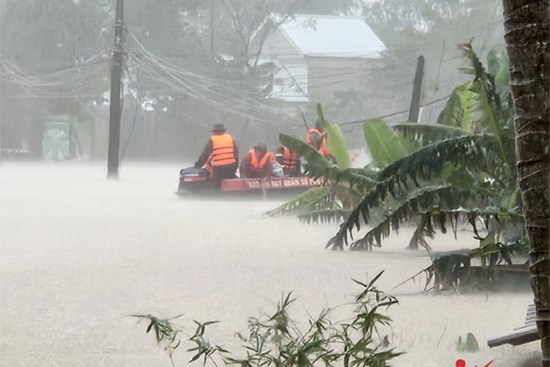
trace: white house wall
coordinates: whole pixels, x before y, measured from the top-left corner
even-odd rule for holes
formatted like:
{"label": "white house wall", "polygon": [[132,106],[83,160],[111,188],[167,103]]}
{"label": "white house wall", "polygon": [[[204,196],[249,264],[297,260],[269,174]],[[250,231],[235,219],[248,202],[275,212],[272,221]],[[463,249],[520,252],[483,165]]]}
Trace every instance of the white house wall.
{"label": "white house wall", "polygon": [[308,68],[302,56],[291,42],[285,36],[281,34],[280,30],[276,30],[266,41],[263,46],[260,58],[263,62],[273,62],[274,66],[273,75],[273,89],[270,95],[271,98],[284,100],[290,102],[308,102]]}
{"label": "white house wall", "polygon": [[273,87],[271,95],[271,98],[280,99],[290,102],[309,102],[308,91],[308,66],[300,59],[293,58],[276,63],[276,68],[273,75]]}
{"label": "white house wall", "polygon": [[307,58],[308,68],[308,87],[310,100],[313,102],[328,103],[334,99],[336,93],[340,92],[357,91],[364,91],[369,88],[368,82],[370,74],[376,66],[373,60],[365,59],[331,58]]}
{"label": "white house wall", "polygon": [[290,39],[279,30],[275,30],[268,38],[263,46],[260,59],[264,62],[272,61],[275,65],[273,72],[273,90],[270,97],[291,102],[319,102],[324,104],[332,102],[339,92],[359,91],[364,92],[369,90],[369,79],[372,79],[372,74],[384,64],[382,59],[335,57],[304,57]]}

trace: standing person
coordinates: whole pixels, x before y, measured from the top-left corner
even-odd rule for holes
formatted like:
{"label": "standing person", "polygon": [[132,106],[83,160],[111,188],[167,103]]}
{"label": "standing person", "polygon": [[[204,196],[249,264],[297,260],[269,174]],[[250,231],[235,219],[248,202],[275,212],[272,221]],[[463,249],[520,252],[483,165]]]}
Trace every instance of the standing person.
{"label": "standing person", "polygon": [[327,140],[326,133],[323,132],[318,124],[316,128],[309,128],[306,134],[306,143],[313,147],[321,153],[325,158],[329,160],[334,161],[334,159],[328,150],[327,145]]}
{"label": "standing person", "polygon": [[244,157],[239,166],[240,176],[244,178],[272,177],[273,164],[277,162],[276,161],[272,153],[267,151],[265,144],[258,144],[248,151],[247,155]]}
{"label": "standing person", "polygon": [[282,166],[285,176],[290,176],[292,177],[301,176],[301,163],[298,154],[291,151],[290,149],[283,145],[279,145],[275,152],[275,158],[278,163]]}
{"label": "standing person", "polygon": [[197,161],[194,165],[195,168],[203,167],[207,162],[213,167],[213,175],[212,179],[217,190],[221,188],[221,181],[224,179],[236,178],[236,171],[238,167],[238,149],[234,140],[231,135],[226,132],[226,127],[222,124],[216,124],[212,131],[212,135],[204,148],[202,153]]}

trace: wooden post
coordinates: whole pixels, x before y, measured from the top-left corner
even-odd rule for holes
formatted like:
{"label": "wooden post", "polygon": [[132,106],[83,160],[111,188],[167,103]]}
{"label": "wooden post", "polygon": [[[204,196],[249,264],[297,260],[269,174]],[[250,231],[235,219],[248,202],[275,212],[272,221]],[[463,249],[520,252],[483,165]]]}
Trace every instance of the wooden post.
{"label": "wooden post", "polygon": [[411,103],[409,112],[408,121],[411,122],[419,122],[420,104],[421,94],[423,77],[424,73],[424,58],[422,55],[418,57],[416,70],[413,87],[413,91]]}
{"label": "wooden post", "polygon": [[124,0],[116,0],[115,31],[114,49],[112,58],[111,73],[110,100],[110,118],[109,133],[108,156],[108,178],[117,180],[119,176],[120,150],[121,111],[121,80],[123,57],[122,45],[123,41],[123,10]]}
{"label": "wooden post", "polygon": [[265,178],[261,178],[261,183],[262,199],[265,201],[267,197],[267,191],[266,187],[267,183],[267,178],[263,177]]}

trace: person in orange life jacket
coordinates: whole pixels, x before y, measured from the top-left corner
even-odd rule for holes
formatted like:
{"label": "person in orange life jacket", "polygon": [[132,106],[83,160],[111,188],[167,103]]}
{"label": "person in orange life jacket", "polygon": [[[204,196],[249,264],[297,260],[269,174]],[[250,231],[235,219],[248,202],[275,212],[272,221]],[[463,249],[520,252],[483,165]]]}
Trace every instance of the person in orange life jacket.
{"label": "person in orange life jacket", "polygon": [[200,168],[207,164],[211,165],[213,171],[213,175],[212,179],[216,188],[220,188],[222,179],[226,179],[236,178],[236,173],[238,166],[238,148],[232,136],[226,132],[226,127],[222,124],[216,124],[212,131],[212,135],[206,144],[202,153],[194,165],[195,168]]}
{"label": "person in orange life jacket", "polygon": [[278,163],[283,167],[284,175],[294,177],[301,176],[301,163],[298,154],[294,153],[290,149],[283,145],[279,145],[275,152],[275,158]]}
{"label": "person in orange life jacket", "polygon": [[249,150],[247,154],[241,162],[239,168],[241,178],[244,178],[272,177],[273,163],[276,162],[272,153],[267,151],[265,144],[257,144],[254,148]]}
{"label": "person in orange life jacket", "polygon": [[320,152],[324,157],[328,159],[332,159],[332,157],[326,146],[327,141],[326,134],[322,130],[318,123],[315,128],[309,128],[306,134],[306,142]]}

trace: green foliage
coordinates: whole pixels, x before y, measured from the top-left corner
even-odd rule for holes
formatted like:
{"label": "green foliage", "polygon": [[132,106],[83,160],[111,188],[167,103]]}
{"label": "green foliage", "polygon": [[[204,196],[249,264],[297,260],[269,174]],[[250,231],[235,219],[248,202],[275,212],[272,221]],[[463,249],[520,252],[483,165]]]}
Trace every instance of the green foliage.
{"label": "green foliage", "polygon": [[[196,330],[186,341],[194,346],[187,351],[194,353],[189,362],[201,360],[203,366],[209,361],[216,365],[236,365],[246,367],[272,366],[277,367],[306,367],[342,365],[348,367],[356,366],[369,367],[389,367],[389,361],[401,354],[390,348],[387,336],[382,337],[380,333],[386,327],[390,327],[391,319],[380,312],[381,308],[388,308],[398,303],[394,297],[385,294],[374,286],[382,274],[380,273],[368,282],[352,280],[361,287],[361,291],[355,298],[352,304],[344,305],[352,314],[349,318],[339,322],[332,321],[331,316],[336,308],[324,308],[317,317],[308,319],[305,325],[292,319],[290,315],[290,307],[295,301],[290,292],[282,298],[273,314],[262,317],[251,317],[248,321],[248,334],[236,333],[242,344],[243,352],[233,353],[210,341],[206,334],[206,327],[216,322],[194,322]],[[166,348],[173,366],[172,352],[180,345],[179,335],[185,334],[183,328],[172,323],[170,319],[162,319],[149,315],[133,315],[149,321],[146,333],[154,329],[157,343],[166,342],[170,349]]]}
{"label": "green foliage", "polygon": [[464,341],[460,335],[457,342],[456,348],[458,352],[463,352],[472,353],[479,352],[479,345],[475,337],[472,333],[468,333]]}
{"label": "green foliage", "polygon": [[268,215],[274,216],[289,215],[299,215],[326,210],[340,209],[340,206],[335,197],[330,187],[326,186],[315,188],[309,189],[295,198],[268,212]]}
{"label": "green foliage", "polygon": [[411,148],[407,146],[404,139],[397,135],[395,135],[391,128],[384,123],[381,119],[373,119],[365,122],[363,126],[364,136],[374,163],[379,168],[384,167],[393,162],[405,156],[411,152]]}
{"label": "green foliage", "polygon": [[217,323],[219,321],[210,321],[202,323],[197,321],[193,321],[197,325],[195,332],[188,340],[196,345],[192,348],[188,349],[188,352],[196,353],[192,357],[189,362],[190,363],[199,359],[199,358],[203,358],[203,365],[205,365],[208,359],[213,359],[213,356],[218,353],[228,353],[228,351],[218,345],[214,344],[205,336],[206,328],[209,325]]}
{"label": "green foliage", "polygon": [[[494,76],[494,82],[497,94],[501,96],[506,96],[510,94],[509,87],[509,64],[507,54],[504,48],[499,49],[495,48],[490,51],[487,57],[488,71],[490,75]],[[505,99],[501,102],[507,103],[507,99]]]}
{"label": "green foliage", "polygon": [[[365,138],[373,158],[378,170],[343,169],[324,160],[295,141],[291,142],[303,153],[311,167],[309,174],[315,177],[323,177],[341,200],[343,187],[351,198],[347,203],[353,204],[308,211],[295,211],[299,218],[307,222],[331,222],[343,219],[338,232],[326,245],[333,249],[342,249],[346,246],[356,250],[370,250],[373,246],[380,247],[382,239],[405,223],[416,223],[416,228],[408,248],[421,246],[431,251],[425,237],[432,238],[436,230],[446,232],[448,222],[456,233],[459,220],[471,224],[477,239],[482,240],[475,227],[478,219],[490,224],[489,232],[496,236],[506,228],[522,222],[515,170],[510,165],[515,161],[514,132],[510,127],[510,105],[503,102],[508,100],[507,88],[496,88],[494,77],[486,71],[470,44],[462,44],[459,48],[472,66],[462,70],[473,76],[473,80],[456,88],[435,125],[404,123],[389,127],[380,119],[368,120],[364,126]],[[494,52],[490,68],[500,73],[504,72],[505,58]],[[367,233],[357,240],[353,240],[353,233],[369,225]],[[317,209],[311,202],[308,207]],[[498,80],[505,80],[501,74]],[[293,208],[292,203],[285,208]]]}
{"label": "green foliage", "polygon": [[336,160],[336,162],[341,170],[349,169],[351,167],[351,163],[347,146],[342,132],[339,126],[334,123],[330,123],[325,120],[321,105],[317,104],[318,121],[324,131],[327,135],[327,148],[331,154]]}
{"label": "green foliage", "polygon": [[162,319],[149,314],[146,315],[136,314],[131,316],[139,319],[148,321],[149,323],[146,329],[146,334],[152,331],[158,344],[163,345],[164,349],[167,353],[173,365],[173,352],[182,344],[178,337],[181,331],[178,325],[174,324],[173,320],[180,318],[182,314],[174,317]]}
{"label": "green foliage", "polygon": [[462,128],[438,124],[405,123],[400,123],[391,126],[400,135],[418,147],[424,147],[441,141],[445,139],[456,137],[464,136],[469,133]]}
{"label": "green foliage", "polygon": [[32,2],[22,1],[10,2],[0,19],[2,31],[0,35],[1,51],[3,55],[14,61],[24,69],[33,71],[56,70],[78,64],[110,49],[113,37],[113,2],[105,0],[89,1],[73,1],[52,0],[45,2]]}
{"label": "green foliage", "polygon": [[331,172],[337,167],[314,148],[308,144],[301,140],[285,134],[279,134],[279,139],[282,144],[298,154],[307,162],[307,170],[312,177],[321,177],[326,171]]}
{"label": "green foliage", "polygon": [[[484,243],[480,248],[469,250],[463,250],[452,253],[448,253],[434,257],[431,265],[403,282],[399,286],[422,275],[426,276],[425,291],[432,291],[436,293],[450,290],[458,292],[467,292],[475,290],[487,290],[496,288],[499,278],[499,267],[503,262],[507,266],[512,266],[512,254],[526,255],[529,246],[525,240],[520,240],[506,244],[490,241],[490,236],[486,236]],[[516,270],[528,271],[527,266],[520,265],[519,269],[515,263]],[[474,220],[475,216],[470,213],[470,219]],[[476,261],[481,264],[475,265]],[[456,232],[456,227],[452,228]]]}
{"label": "green foliage", "polygon": [[[402,124],[395,129],[408,138],[420,138],[420,148],[408,155],[391,163],[378,173],[379,183],[371,187],[344,221],[335,237],[330,240],[327,246],[337,249],[342,249],[355,230],[366,224],[373,226],[362,239],[351,243],[351,247],[357,249],[371,249],[373,245],[380,246],[380,239],[399,229],[400,224],[416,219],[418,226],[409,246],[414,248],[419,244],[428,248],[424,236],[431,236],[434,228],[432,221],[435,217],[442,223],[458,215],[471,217],[489,215],[495,218],[501,213],[506,213],[516,220],[521,221],[521,216],[517,214],[518,204],[515,171],[510,169],[510,162],[514,161],[514,137],[512,131],[506,129],[506,112],[500,102],[502,97],[497,95],[492,76],[488,74],[470,44],[459,46],[473,67],[463,70],[475,76],[474,80],[456,89],[456,99],[451,98],[439,120],[446,120],[451,126],[439,126],[433,129]],[[372,220],[372,212],[377,208],[384,208],[385,218]],[[445,226],[440,224],[439,229],[445,232]],[[471,124],[470,131],[462,129]],[[445,137],[442,132],[450,134]]]}
{"label": "green foliage", "polygon": [[471,89],[471,84],[467,84],[456,87],[453,91],[445,107],[439,116],[437,122],[438,124],[460,128],[464,131],[470,130],[473,124],[475,105],[475,93]]}

